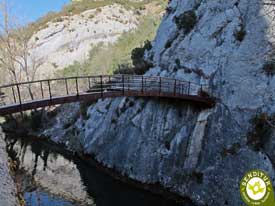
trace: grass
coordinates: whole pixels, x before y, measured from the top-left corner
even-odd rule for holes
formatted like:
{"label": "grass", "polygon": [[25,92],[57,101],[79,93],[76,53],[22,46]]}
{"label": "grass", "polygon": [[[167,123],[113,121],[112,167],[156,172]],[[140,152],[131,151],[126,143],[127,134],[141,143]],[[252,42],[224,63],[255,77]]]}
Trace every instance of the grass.
{"label": "grass", "polygon": [[116,43],[112,44],[106,45],[101,44],[95,47],[90,51],[90,55],[88,60],[81,64],[77,62],[61,71],[59,71],[57,75],[62,76],[82,75],[89,74],[94,74],[92,75],[101,74],[111,74],[117,69],[119,65],[128,65],[132,66],[131,55],[132,50],[138,47],[143,46],[145,39],[150,41],[155,37],[156,31],[162,19],[158,16],[147,15],[149,16],[144,17],[136,30],[123,34]]}

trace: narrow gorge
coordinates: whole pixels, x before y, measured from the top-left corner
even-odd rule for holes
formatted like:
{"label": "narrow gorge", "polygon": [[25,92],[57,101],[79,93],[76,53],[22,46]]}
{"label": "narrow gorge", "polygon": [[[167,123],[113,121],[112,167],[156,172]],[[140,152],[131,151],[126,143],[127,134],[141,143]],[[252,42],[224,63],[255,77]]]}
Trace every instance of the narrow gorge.
{"label": "narrow gorge", "polygon": [[[194,206],[215,206],[228,205],[233,206],[244,205],[240,195],[240,181],[246,172],[256,168],[265,171],[270,175],[273,185],[275,185],[275,141],[275,85],[274,46],[275,6],[264,0],[170,0],[150,50],[145,50],[144,61],[152,67],[143,75],[166,77],[208,85],[212,88],[217,103],[214,107],[205,109],[189,102],[164,98],[134,97],[107,98],[92,102],[66,104],[43,111],[41,117],[41,123],[38,134],[64,146],[68,151],[90,157],[102,166],[122,176],[145,185],[158,185],[161,189],[186,199],[179,205]],[[191,93],[197,93],[194,89]]]}

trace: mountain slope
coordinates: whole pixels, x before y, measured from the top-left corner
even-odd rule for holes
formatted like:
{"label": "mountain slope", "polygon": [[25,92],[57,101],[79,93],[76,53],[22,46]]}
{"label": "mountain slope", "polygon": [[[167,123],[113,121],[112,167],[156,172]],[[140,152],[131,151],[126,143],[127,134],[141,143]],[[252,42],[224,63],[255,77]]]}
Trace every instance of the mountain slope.
{"label": "mountain slope", "polygon": [[[40,27],[36,33],[35,31],[29,43],[35,46],[30,52],[30,57],[33,59],[38,59],[42,63],[37,72],[38,78],[56,75],[56,72],[61,70],[76,63],[82,63],[87,62],[91,54],[96,55],[94,51],[97,48],[105,47],[107,49],[121,38],[127,33],[131,31],[134,33],[136,29],[148,25],[144,25],[145,17],[156,8],[157,13],[154,18],[159,18],[163,8],[158,1],[149,4],[143,3],[144,7],[137,9],[131,6],[133,4],[118,4],[107,1],[103,1],[95,7],[96,8],[83,11],[77,10],[76,14],[67,16],[61,12],[59,16],[53,18],[48,22],[40,21],[44,22]],[[85,5],[85,1],[83,2],[78,2],[77,5]],[[142,28],[145,30],[149,28],[154,32],[154,27],[150,27],[146,28]],[[97,64],[99,70],[105,65]],[[96,73],[102,73],[106,72],[106,68],[104,71],[99,71]],[[107,68],[107,71],[113,69]],[[101,7],[100,5],[106,5]]]}

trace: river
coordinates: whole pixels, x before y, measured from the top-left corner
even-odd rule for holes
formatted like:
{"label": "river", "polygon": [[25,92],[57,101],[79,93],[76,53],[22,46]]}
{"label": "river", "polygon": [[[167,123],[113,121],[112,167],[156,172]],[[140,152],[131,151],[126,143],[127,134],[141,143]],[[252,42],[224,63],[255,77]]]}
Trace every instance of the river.
{"label": "river", "polygon": [[95,165],[87,163],[87,161],[78,157],[56,145],[43,139],[32,137],[11,137],[9,134],[6,139],[9,156],[14,160],[17,160],[18,168],[15,177],[21,188],[22,193],[27,206],[117,206],[169,206],[173,206],[180,205],[175,201],[152,193],[115,179],[98,169]]}

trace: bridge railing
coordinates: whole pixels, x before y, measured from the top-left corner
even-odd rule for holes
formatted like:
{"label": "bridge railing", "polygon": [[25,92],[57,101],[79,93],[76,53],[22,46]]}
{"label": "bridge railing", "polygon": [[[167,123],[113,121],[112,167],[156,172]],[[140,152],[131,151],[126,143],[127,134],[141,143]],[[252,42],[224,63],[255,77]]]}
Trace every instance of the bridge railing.
{"label": "bridge railing", "polygon": [[44,100],[67,96],[76,96],[93,93],[94,94],[99,94],[103,97],[106,92],[120,93],[121,96],[134,93],[145,94],[153,93],[157,96],[161,96],[161,94],[165,93],[176,96],[181,96],[185,95],[192,96],[202,96],[205,98],[212,98],[212,92],[208,85],[198,84],[191,82],[174,79],[170,78],[134,75],[102,75],[100,76],[81,76],[61,78],[40,80],[29,82],[23,82],[0,86],[0,109],[2,105],[22,104],[34,101]]}

